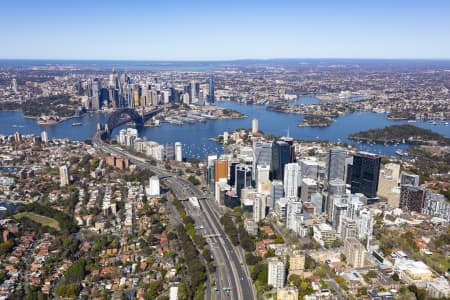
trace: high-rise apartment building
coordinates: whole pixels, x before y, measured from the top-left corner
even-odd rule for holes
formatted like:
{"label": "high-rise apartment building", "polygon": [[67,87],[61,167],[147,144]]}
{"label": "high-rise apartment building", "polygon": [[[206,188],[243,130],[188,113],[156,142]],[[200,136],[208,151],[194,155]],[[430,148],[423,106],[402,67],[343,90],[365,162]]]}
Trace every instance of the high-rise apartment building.
{"label": "high-rise apartment building", "polygon": [[305,253],[297,250],[292,252],[292,253],[289,257],[289,275],[294,274],[302,276],[305,268]]}
{"label": "high-rise apartment building", "polygon": [[268,262],[268,284],[273,286],[276,289],[284,287],[285,282],[286,278],[286,269],[285,265],[280,259],[276,257],[272,257],[267,260]]}
{"label": "high-rise apartment building", "polygon": [[268,205],[271,210],[273,210],[275,209],[275,205],[278,200],[284,196],[284,192],[283,183],[281,180],[275,180],[271,181],[270,193],[270,197]]}
{"label": "high-rise apartment building", "polygon": [[285,197],[290,198],[294,198],[296,201],[298,198],[298,191],[299,183],[300,169],[299,165],[296,163],[289,163],[285,165],[284,178],[283,182],[284,184],[284,191]]}
{"label": "high-rise apartment building", "polygon": [[348,238],[344,240],[344,253],[342,253],[346,256],[347,262],[347,263],[351,265],[355,268],[360,268],[364,267],[365,263],[366,251],[364,247],[359,241],[358,239],[354,238]]}
{"label": "high-rise apartment building", "polygon": [[183,158],[182,151],[182,146],[181,142],[175,142],[175,160],[179,162],[182,162]]}
{"label": "high-rise apartment building", "polygon": [[41,142],[43,143],[47,143],[48,141],[48,135],[46,131],[45,130],[41,132]]}
{"label": "high-rise apartment building", "polygon": [[255,134],[259,132],[258,119],[256,119],[256,118],[252,120],[252,134]]}
{"label": "high-rise apartment building", "polygon": [[450,204],[443,195],[431,192],[427,192],[425,197],[425,201],[424,206],[421,213],[446,220],[448,222],[450,222]]}
{"label": "high-rise apartment building", "polygon": [[379,180],[379,184],[377,194],[381,199],[385,199],[391,207],[398,207],[399,205],[400,191],[398,187],[399,178],[400,174],[400,164],[389,163],[384,165],[383,169],[380,172]]}
{"label": "high-rise apartment building", "polygon": [[420,187],[408,185],[402,185],[400,195],[400,203],[399,207],[407,210],[421,213],[424,206],[425,200],[426,190]]}
{"label": "high-rise apartment building", "polygon": [[256,223],[264,219],[266,215],[267,195],[266,195],[258,193],[257,194],[254,200],[253,211],[253,219]]}
{"label": "high-rise apartment building", "polygon": [[301,198],[302,202],[309,202],[310,200],[310,196],[316,192],[317,190],[317,184],[316,180],[309,178],[304,178],[303,180],[302,178],[301,189]]}
{"label": "high-rise apartment building", "polygon": [[69,176],[68,167],[65,165],[61,166],[60,166],[59,170],[60,174],[60,186],[63,187],[67,186],[69,183]]}

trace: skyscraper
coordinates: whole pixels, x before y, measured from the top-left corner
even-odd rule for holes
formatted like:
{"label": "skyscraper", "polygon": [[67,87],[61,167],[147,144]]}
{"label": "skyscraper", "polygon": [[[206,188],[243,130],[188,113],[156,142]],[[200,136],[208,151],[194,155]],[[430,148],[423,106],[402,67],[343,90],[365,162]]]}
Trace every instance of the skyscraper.
{"label": "skyscraper", "polygon": [[182,157],[182,146],[181,142],[175,142],[175,160],[179,162],[182,162],[183,158]]}
{"label": "skyscraper", "polygon": [[217,182],[222,178],[226,180],[227,182],[229,174],[229,169],[228,160],[224,159],[219,159],[214,162],[215,175],[214,178],[215,182]]}
{"label": "skyscraper", "polygon": [[272,161],[271,168],[272,174],[271,178],[274,179],[283,180],[284,176],[284,166],[290,162],[290,155],[291,157],[290,148],[291,148],[289,144],[283,141],[277,141],[272,144]]}
{"label": "skyscraper", "polygon": [[310,200],[311,195],[317,192],[317,181],[313,179],[309,178],[303,178],[301,184],[301,198],[302,202],[309,202]]}
{"label": "skyscraper", "polygon": [[254,200],[253,211],[253,221],[258,222],[265,218],[266,214],[267,199],[267,195],[262,194],[258,193],[255,198]]}
{"label": "skyscraper", "polygon": [[212,104],[215,102],[214,87],[214,78],[211,76],[209,79],[209,88],[208,101],[211,105]]}
{"label": "skyscraper", "polygon": [[258,119],[256,119],[256,118],[252,120],[252,134],[255,134],[259,132]]}
{"label": "skyscraper", "polygon": [[192,103],[196,103],[198,100],[199,95],[200,91],[200,87],[199,83],[198,83],[193,80],[191,83],[189,88],[190,92],[190,102]]}
{"label": "skyscraper", "polygon": [[326,177],[328,182],[335,179],[339,179],[344,180],[345,170],[345,161],[347,154],[346,150],[341,147],[336,147],[329,150],[327,154],[326,167]]}
{"label": "skyscraper", "polygon": [[100,87],[101,89],[100,82],[96,78],[92,83],[92,88],[91,105],[91,109],[94,110],[99,110],[101,105],[100,100]]}
{"label": "skyscraper", "polygon": [[169,143],[164,146],[165,158],[165,160],[174,160],[175,156],[175,149],[174,144],[170,143]]}
{"label": "skyscraper", "polygon": [[13,92],[17,93],[17,79],[14,77],[12,80],[11,87],[13,91]]}
{"label": "skyscraper", "polygon": [[380,169],[381,157],[377,155],[365,152],[360,152],[353,156],[353,163],[351,175],[351,193],[360,193],[364,194],[367,198],[376,198],[376,192],[377,194],[379,175]]}
{"label": "skyscraper", "polygon": [[239,164],[237,165],[236,166],[235,185],[235,189],[238,196],[241,197],[241,191],[242,189],[247,187],[251,187],[252,177],[252,167],[244,164]]}
{"label": "skyscraper", "polygon": [[284,191],[285,197],[290,198],[292,198],[296,200],[298,199],[298,193],[299,181],[300,169],[298,164],[296,163],[289,163],[285,165],[284,178],[283,182],[284,184]]}
{"label": "skyscraper", "polygon": [[274,180],[271,182],[270,193],[270,199],[268,205],[271,210],[273,210],[275,209],[275,205],[278,200],[283,197],[284,194],[283,183],[281,180]]}
{"label": "skyscraper", "polygon": [[269,166],[257,165],[256,175],[256,179],[255,181],[257,190],[260,191],[261,185],[264,183],[269,181],[270,169],[270,167]]}
{"label": "skyscraper", "polygon": [[60,186],[63,187],[68,185],[69,183],[69,174],[67,166],[63,165],[64,166],[60,166],[59,170],[60,174]]}
{"label": "skyscraper", "polygon": [[41,132],[41,142],[43,143],[47,143],[48,141],[48,135],[46,131],[45,130]]}

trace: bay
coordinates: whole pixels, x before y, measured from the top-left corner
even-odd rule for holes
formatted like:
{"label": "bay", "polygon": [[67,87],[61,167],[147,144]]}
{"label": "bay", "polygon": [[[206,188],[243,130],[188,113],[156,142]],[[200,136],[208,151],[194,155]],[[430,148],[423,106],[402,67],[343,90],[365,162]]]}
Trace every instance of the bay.
{"label": "bay", "polygon": [[[223,133],[225,131],[231,132],[240,128],[250,129],[253,118],[259,119],[259,129],[264,132],[278,136],[290,136],[297,139],[306,140],[325,140],[333,142],[343,142],[355,145],[360,150],[389,155],[395,155],[396,150],[407,150],[408,144],[390,145],[371,145],[348,140],[347,135],[372,128],[382,128],[390,125],[407,123],[402,120],[386,120],[386,114],[380,114],[368,112],[357,112],[338,117],[329,127],[322,128],[302,127],[296,127],[303,119],[302,115],[284,113],[280,112],[268,111],[264,105],[249,105],[232,102],[218,102],[217,106],[236,110],[248,116],[243,119],[215,120],[180,126],[163,123],[158,127],[145,127],[140,130],[139,135],[148,140],[156,141],[162,144],[171,143],[178,141],[183,144],[183,156],[188,157],[194,157],[203,159],[209,154],[219,154],[223,152],[221,145],[209,139]],[[96,130],[98,121],[103,123],[108,119],[108,114],[102,113],[89,113],[77,118],[67,120],[56,125],[40,125],[33,119],[24,118],[22,112],[0,112],[0,133],[9,135],[18,132],[38,135],[45,129],[50,138],[67,138],[81,141],[90,139]],[[433,130],[450,138],[450,127],[442,124],[434,125],[428,122],[417,122],[412,125]],[[299,104],[318,103],[318,99],[311,96],[304,96],[292,103]],[[129,126],[125,124],[113,130],[113,136],[117,135],[118,131]],[[75,122],[80,122],[81,126],[71,126]]]}

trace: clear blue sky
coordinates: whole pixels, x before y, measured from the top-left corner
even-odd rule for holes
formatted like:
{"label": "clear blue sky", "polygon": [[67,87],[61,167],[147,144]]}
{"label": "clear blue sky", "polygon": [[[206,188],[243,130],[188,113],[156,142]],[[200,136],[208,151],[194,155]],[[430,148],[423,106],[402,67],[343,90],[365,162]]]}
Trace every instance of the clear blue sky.
{"label": "clear blue sky", "polygon": [[1,0],[0,5],[0,58],[81,59],[185,60],[212,60],[257,58],[450,58],[450,1],[446,0],[369,0],[290,0],[255,1],[251,0],[162,0],[156,1],[50,0]]}

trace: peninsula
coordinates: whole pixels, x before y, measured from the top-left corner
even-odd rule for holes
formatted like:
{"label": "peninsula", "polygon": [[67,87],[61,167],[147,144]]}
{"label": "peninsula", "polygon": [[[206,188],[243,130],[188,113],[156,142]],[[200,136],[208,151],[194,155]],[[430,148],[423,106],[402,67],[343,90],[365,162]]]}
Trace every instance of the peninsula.
{"label": "peninsula", "polygon": [[450,139],[442,135],[431,130],[418,127],[406,124],[401,125],[394,125],[379,129],[372,129],[349,135],[348,138],[354,140],[366,141],[372,143],[398,143],[419,144],[442,145],[446,146],[450,145]]}

